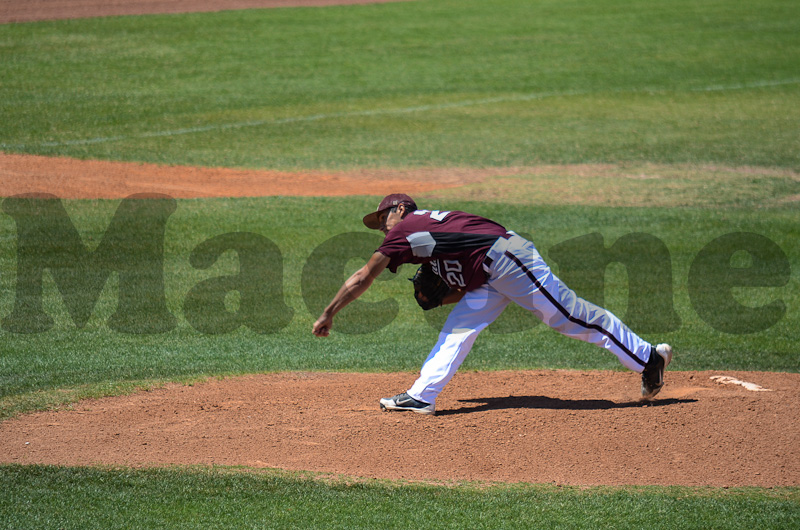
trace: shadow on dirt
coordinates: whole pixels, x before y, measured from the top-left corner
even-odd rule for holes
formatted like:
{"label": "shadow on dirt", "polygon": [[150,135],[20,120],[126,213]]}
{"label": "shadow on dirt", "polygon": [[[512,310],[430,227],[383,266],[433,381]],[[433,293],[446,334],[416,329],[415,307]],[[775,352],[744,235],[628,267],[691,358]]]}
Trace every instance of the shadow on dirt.
{"label": "shadow on dirt", "polygon": [[563,399],[544,396],[509,396],[507,397],[471,399],[458,401],[462,403],[474,403],[478,406],[466,406],[456,409],[437,410],[436,415],[441,416],[470,413],[491,410],[516,409],[528,409],[601,410],[646,407],[658,407],[697,402],[697,399],[667,399],[648,401],[615,402],[608,400],[578,399]]}

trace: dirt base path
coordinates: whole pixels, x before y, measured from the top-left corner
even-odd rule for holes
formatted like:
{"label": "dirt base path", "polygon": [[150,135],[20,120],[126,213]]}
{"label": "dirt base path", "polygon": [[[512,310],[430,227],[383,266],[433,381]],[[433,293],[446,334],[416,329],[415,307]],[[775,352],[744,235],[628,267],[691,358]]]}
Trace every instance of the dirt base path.
{"label": "dirt base path", "polygon": [[375,478],[446,481],[491,481],[595,485],[800,486],[800,374],[725,373],[772,390],[758,393],[737,385],[723,385],[710,379],[716,372],[669,372],[667,385],[656,401],[646,404],[635,401],[640,377],[625,372],[523,371],[457,374],[440,398],[436,416],[380,411],[376,400],[408,386],[415,374],[295,374],[259,375],[212,381],[192,386],[173,385],[131,396],[82,402],[70,410],[27,415],[0,424],[1,461],[25,464],[91,465],[96,464],[143,466],[173,464],[236,465],[302,470]]}
{"label": "dirt base path", "polygon": [[372,195],[381,196],[400,191],[412,195],[476,182],[488,176],[513,173],[514,169],[431,169],[407,170],[377,169],[345,172],[329,171],[290,172],[223,168],[207,168],[75,159],[70,158],[7,154],[0,153],[0,198],[24,193],[51,194],[63,199],[98,198],[116,199],[139,193],[150,194],[159,193],[181,198],[265,196],[331,196]]}
{"label": "dirt base path", "polygon": [[0,0],[0,23],[21,22],[106,16],[156,14],[167,14],[197,12],[211,12],[227,10],[258,8],[303,7],[311,7],[335,5],[383,3],[400,1],[404,0]]}

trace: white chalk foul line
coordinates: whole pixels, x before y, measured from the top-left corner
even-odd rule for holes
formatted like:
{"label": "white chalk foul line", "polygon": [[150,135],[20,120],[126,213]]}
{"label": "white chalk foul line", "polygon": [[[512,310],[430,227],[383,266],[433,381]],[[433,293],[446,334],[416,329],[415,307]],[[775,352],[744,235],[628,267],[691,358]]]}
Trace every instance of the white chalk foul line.
{"label": "white chalk foul line", "polygon": [[24,144],[16,145],[0,143],[0,148],[53,147],[87,145],[135,139],[176,136],[206,132],[244,128],[318,121],[328,119],[356,117],[367,117],[383,115],[403,114],[441,110],[452,108],[486,105],[496,103],[533,100],[551,97],[576,95],[581,93],[559,92],[489,98],[391,109],[376,109],[330,113],[275,119],[220,124],[164,131],[148,132],[132,135],[124,135],[60,141],[56,142],[43,142],[35,144]]}
{"label": "white chalk foul line", "polygon": [[[494,104],[507,102],[528,101],[556,97],[567,97],[585,95],[596,93],[591,91],[562,91],[514,95],[408,107],[328,113],[276,119],[239,122],[134,134],[48,142],[42,142],[34,144],[12,144],[0,143],[0,148],[24,149],[30,147],[56,147],[88,145],[136,139],[167,137],[244,128],[318,121],[329,119],[415,113]],[[687,89],[691,92],[707,92],[741,90],[756,88],[764,88],[795,84],[800,84],[800,78],[784,80],[762,81],[750,83],[730,85],[716,85]],[[672,92],[676,89],[656,88],[648,88],[637,90],[614,90],[609,93],[640,93],[651,94]]]}

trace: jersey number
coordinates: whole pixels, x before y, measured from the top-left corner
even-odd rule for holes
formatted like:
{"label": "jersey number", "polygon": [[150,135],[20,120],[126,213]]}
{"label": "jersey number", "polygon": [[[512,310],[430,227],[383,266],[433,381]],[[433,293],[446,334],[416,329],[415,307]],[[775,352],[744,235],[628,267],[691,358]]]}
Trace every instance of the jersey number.
{"label": "jersey number", "polygon": [[413,211],[414,215],[421,215],[430,214],[431,219],[441,222],[451,211],[442,211],[434,210],[436,211],[422,210]]}
{"label": "jersey number", "polygon": [[[453,287],[460,288],[464,288],[466,285],[462,272],[463,272],[463,265],[457,260],[436,260],[431,263],[434,273],[444,278],[447,284]],[[440,271],[440,263],[442,264],[444,271]]]}

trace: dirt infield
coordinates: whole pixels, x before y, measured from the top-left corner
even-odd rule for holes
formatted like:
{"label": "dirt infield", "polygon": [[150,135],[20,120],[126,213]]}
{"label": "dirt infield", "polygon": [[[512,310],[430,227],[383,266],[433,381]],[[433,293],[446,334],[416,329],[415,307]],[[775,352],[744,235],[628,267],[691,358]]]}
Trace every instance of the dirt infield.
{"label": "dirt infield", "polygon": [[415,374],[300,374],[256,375],[187,386],[173,385],[131,396],[82,402],[70,410],[29,415],[1,423],[2,462],[74,465],[102,464],[140,466],[173,464],[242,465],[392,479],[448,481],[491,481],[599,485],[783,486],[800,486],[800,414],[797,401],[800,374],[726,373],[772,390],[758,393],[737,385],[722,385],[709,379],[716,372],[668,372],[668,385],[654,402],[645,405],[635,400],[639,381],[637,374],[619,372],[521,371],[458,374],[441,396],[437,416],[379,411],[377,399],[409,386]]}

